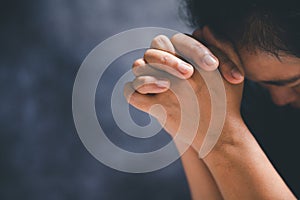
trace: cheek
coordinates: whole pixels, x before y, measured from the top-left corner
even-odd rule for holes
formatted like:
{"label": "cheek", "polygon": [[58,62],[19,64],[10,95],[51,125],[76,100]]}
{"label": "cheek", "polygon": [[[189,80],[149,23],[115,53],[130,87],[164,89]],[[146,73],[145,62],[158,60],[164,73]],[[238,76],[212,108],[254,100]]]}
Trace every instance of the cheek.
{"label": "cheek", "polygon": [[269,92],[271,96],[274,103],[279,106],[284,106],[290,104],[300,104],[300,95],[292,88],[285,87],[269,86],[265,86]]}

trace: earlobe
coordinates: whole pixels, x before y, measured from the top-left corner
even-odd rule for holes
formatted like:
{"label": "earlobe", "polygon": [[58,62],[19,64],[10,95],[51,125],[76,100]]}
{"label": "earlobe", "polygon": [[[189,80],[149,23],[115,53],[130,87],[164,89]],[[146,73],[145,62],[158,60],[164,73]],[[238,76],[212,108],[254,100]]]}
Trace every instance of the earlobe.
{"label": "earlobe", "polygon": [[244,77],[238,69],[235,64],[228,59],[220,59],[220,64],[219,69],[224,79],[229,83],[235,85],[242,83],[244,81]]}

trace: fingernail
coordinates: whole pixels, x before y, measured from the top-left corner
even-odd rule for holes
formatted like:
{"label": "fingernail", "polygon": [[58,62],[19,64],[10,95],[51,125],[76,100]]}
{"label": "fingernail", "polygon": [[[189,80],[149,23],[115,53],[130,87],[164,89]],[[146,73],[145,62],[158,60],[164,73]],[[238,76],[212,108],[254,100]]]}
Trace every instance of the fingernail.
{"label": "fingernail", "polygon": [[180,63],[178,67],[181,73],[185,73],[184,74],[189,72],[193,69],[192,68],[191,66],[184,63]]}
{"label": "fingernail", "polygon": [[164,81],[160,80],[156,82],[156,85],[161,88],[168,88],[169,86],[169,82],[168,81]]}
{"label": "fingernail", "polygon": [[217,66],[218,62],[214,57],[210,55],[205,55],[203,59],[205,64],[210,67],[214,69],[217,67],[219,66]]}
{"label": "fingernail", "polygon": [[233,68],[231,71],[231,73],[233,77],[234,78],[238,80],[239,80],[244,77],[242,75],[236,68]]}

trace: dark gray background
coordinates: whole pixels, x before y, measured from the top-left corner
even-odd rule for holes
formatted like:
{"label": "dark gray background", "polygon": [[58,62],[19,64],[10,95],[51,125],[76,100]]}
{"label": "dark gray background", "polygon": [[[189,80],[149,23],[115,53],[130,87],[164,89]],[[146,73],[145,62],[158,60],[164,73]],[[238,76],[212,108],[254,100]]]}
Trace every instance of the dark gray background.
{"label": "dark gray background", "polygon": [[[83,146],[77,135],[73,122],[71,106],[71,97],[73,84],[78,68],[85,57],[98,43],[119,32],[138,27],[155,26],[169,28],[184,32],[190,31],[178,17],[178,0],[79,0],[40,0],[12,1],[1,2],[0,11],[1,36],[0,41],[0,85],[1,91],[0,118],[0,199],[44,199],[73,199],[133,200],[160,199],[166,200],[183,199],[190,199],[189,192],[180,161],[176,162],[164,169],[146,174],[128,174],[116,171],[103,165],[92,157]],[[108,106],[110,102],[108,98],[113,84],[123,72],[128,70],[132,61],[142,55],[140,51],[128,55],[114,62],[99,85],[103,87],[101,91],[97,93],[97,112],[104,116],[100,121],[111,134],[112,140],[119,145],[134,151],[142,151],[159,147],[170,139],[163,131],[151,140],[142,141],[129,139],[121,133],[114,123]],[[146,124],[149,119],[142,113],[132,109],[132,113],[137,123]]]}

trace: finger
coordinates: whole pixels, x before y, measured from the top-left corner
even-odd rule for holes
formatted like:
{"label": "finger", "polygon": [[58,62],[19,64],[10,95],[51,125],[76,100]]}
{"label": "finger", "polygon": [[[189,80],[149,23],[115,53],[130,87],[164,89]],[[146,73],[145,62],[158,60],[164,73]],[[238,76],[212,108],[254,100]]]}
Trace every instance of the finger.
{"label": "finger", "polygon": [[194,69],[192,65],[167,52],[166,52],[159,50],[154,49],[150,49],[145,52],[144,56],[144,60],[149,64],[159,70],[164,71],[178,78],[183,79],[187,79],[191,77],[193,75]]}
{"label": "finger", "polygon": [[[155,77],[158,79],[165,79],[170,80],[169,83],[173,78],[174,80],[174,77],[168,73],[157,69],[145,63],[143,59],[139,59],[134,62],[132,70],[133,74],[137,77],[144,76],[150,76]],[[160,86],[162,85],[161,83]]]}
{"label": "finger", "polygon": [[230,83],[234,84],[238,84],[244,81],[244,72],[241,66],[242,66],[240,59],[235,51],[233,46],[229,43],[224,42],[217,39],[215,37],[208,27],[204,27],[202,33],[202,35],[205,41],[221,50],[222,52],[226,52],[227,56],[231,60],[235,63],[231,65],[220,65],[220,70],[224,78]]}
{"label": "finger", "polygon": [[221,73],[225,80],[232,84],[239,84],[244,81],[244,76],[242,76],[238,69],[236,65],[232,60],[228,58],[228,56],[219,49],[217,47],[211,46],[210,48],[213,53],[218,56],[220,64],[219,69],[221,72]]}
{"label": "finger", "polygon": [[146,65],[146,63],[144,59],[142,58],[136,60],[135,61],[132,66],[132,68],[133,68]]}
{"label": "finger", "polygon": [[157,69],[147,64],[146,65],[140,66],[135,66],[132,70],[133,73],[135,77],[144,76],[150,76],[157,77],[158,79],[162,78],[169,79],[173,79],[174,77],[168,73]]}
{"label": "finger", "polygon": [[154,97],[156,96],[147,95],[143,95],[135,91],[133,87],[131,82],[129,82],[125,84],[124,89],[124,96],[129,104],[142,111],[147,112],[149,111],[151,107],[154,103]]}
{"label": "finger", "polygon": [[[244,77],[240,71],[239,70],[237,66],[228,59],[227,59],[225,64],[224,59],[223,62],[219,67],[219,69],[224,78],[230,83],[234,84],[238,84],[244,81]],[[205,39],[204,38],[202,29],[197,29],[192,33],[193,37],[199,41],[201,40],[205,40],[210,41],[209,45],[210,44],[220,49],[221,45],[222,46],[220,42],[218,42],[218,40],[211,38],[207,38],[210,37],[211,37],[212,34],[210,30],[208,29],[207,31],[207,27],[204,27]]]}
{"label": "finger", "polygon": [[165,79],[157,79],[156,77],[148,76],[139,76],[141,77],[137,77],[132,83],[132,86],[134,90],[135,90],[141,94],[156,94],[166,92],[170,87],[170,81]]}
{"label": "finger", "polygon": [[[132,71],[135,76],[139,76],[143,73],[141,72],[147,70],[147,71],[151,70],[152,68],[148,65],[146,63],[143,58],[141,58],[136,60],[135,60],[132,66]],[[149,70],[148,69],[149,67]]]}
{"label": "finger", "polygon": [[143,60],[145,59],[140,59],[136,60],[133,64],[132,69],[133,74],[137,77],[140,76],[150,75],[148,76],[154,76],[158,75],[159,71],[156,69],[155,69],[149,65]]}
{"label": "finger", "polygon": [[178,54],[192,63],[197,65],[198,67],[207,71],[211,71],[215,70],[219,66],[219,62],[218,60],[208,48],[195,39],[184,34],[179,33],[179,34],[174,35],[171,39],[171,41],[175,48]]}
{"label": "finger", "polygon": [[175,55],[175,49],[172,43],[168,37],[164,35],[160,35],[156,37],[152,40],[152,42],[150,48],[156,49],[168,52]]}

